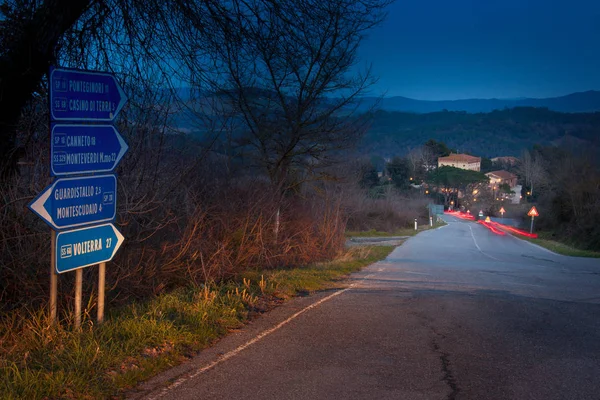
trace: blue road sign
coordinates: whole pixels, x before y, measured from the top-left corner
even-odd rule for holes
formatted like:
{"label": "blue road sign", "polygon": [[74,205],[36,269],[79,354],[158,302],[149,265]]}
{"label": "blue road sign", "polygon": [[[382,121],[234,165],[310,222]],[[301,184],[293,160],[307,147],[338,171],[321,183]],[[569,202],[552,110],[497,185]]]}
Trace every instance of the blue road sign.
{"label": "blue road sign", "polygon": [[114,170],[129,148],[114,126],[110,125],[78,125],[52,124],[51,135],[51,175],[56,176],[85,173],[91,173],[110,172]]}
{"label": "blue road sign", "polygon": [[57,121],[113,121],[128,99],[113,75],[105,72],[52,68],[50,72],[50,101],[51,119]]}
{"label": "blue road sign", "polygon": [[122,234],[111,224],[106,224],[68,231],[59,232],[56,237],[56,252],[55,267],[57,273],[62,273],[100,263],[110,261],[114,256],[124,240]]}
{"label": "blue road sign", "polygon": [[29,204],[29,208],[54,229],[61,230],[80,226],[112,221],[116,214],[116,204],[117,182],[115,175],[101,175],[85,177],[63,178],[58,179],[43,191]]}

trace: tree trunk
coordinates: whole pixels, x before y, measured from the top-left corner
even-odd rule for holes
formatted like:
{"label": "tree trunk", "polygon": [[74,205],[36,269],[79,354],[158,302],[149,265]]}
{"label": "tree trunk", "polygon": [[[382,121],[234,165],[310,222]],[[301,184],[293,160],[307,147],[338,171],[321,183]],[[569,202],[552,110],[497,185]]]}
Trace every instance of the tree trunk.
{"label": "tree trunk", "polygon": [[47,0],[27,19],[5,21],[4,29],[9,29],[19,33],[2,43],[5,48],[0,63],[0,128],[0,180],[5,179],[16,170],[16,163],[21,154],[16,147],[16,131],[21,112],[38,88],[41,81],[56,56],[55,52],[60,39],[85,11],[91,3],[91,0]]}

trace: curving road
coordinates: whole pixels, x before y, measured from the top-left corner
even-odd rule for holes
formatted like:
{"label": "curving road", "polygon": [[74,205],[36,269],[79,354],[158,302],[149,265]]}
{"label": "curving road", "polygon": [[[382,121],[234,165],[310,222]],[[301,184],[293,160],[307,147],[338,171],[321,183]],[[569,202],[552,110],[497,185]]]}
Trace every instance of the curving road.
{"label": "curving road", "polygon": [[142,385],[131,398],[162,399],[457,399],[600,400],[600,260],[564,257],[512,237],[495,235],[480,225],[446,216],[448,226],[418,234],[399,247],[386,259],[352,276],[348,288],[295,299],[254,321],[242,330],[229,336],[193,360]]}

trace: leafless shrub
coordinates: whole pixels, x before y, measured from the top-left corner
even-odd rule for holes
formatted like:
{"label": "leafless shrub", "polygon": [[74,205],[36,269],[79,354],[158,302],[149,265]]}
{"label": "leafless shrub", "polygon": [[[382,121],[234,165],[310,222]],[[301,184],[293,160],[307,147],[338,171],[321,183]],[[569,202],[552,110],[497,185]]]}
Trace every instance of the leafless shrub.
{"label": "leafless shrub", "polygon": [[354,231],[363,231],[375,229],[380,231],[393,232],[396,230],[412,226],[415,219],[419,219],[419,223],[425,223],[427,216],[426,206],[428,201],[421,196],[398,192],[389,186],[387,189],[383,198],[370,198],[365,191],[356,189],[352,195],[347,197],[346,205],[349,214],[348,223],[348,229]]}

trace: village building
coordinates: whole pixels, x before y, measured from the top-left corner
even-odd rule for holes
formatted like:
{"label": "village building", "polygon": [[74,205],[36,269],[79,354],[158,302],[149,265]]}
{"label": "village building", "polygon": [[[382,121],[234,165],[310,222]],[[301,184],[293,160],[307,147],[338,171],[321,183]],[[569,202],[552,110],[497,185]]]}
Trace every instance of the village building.
{"label": "village building", "polygon": [[452,153],[448,156],[444,157],[438,157],[438,167],[447,166],[463,169],[467,170],[480,171],[481,165],[481,158],[465,154],[456,154]]}
{"label": "village building", "polygon": [[492,171],[485,174],[490,180],[490,185],[497,186],[504,184],[508,184],[511,189],[517,185],[517,176],[510,172],[503,170],[499,170],[497,171]]}

